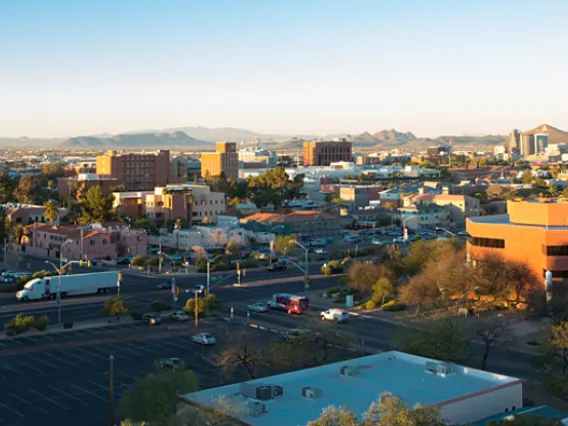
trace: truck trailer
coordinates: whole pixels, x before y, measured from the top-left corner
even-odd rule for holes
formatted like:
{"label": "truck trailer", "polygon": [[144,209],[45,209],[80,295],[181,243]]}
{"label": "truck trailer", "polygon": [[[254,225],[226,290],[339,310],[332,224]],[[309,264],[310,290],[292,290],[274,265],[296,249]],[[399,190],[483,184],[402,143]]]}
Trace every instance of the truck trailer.
{"label": "truck trailer", "polygon": [[61,297],[108,293],[110,289],[118,287],[118,272],[97,272],[82,274],[66,275],[32,279],[24,285],[24,288],[16,293],[17,299],[21,301],[52,299],[56,298],[59,290]]}

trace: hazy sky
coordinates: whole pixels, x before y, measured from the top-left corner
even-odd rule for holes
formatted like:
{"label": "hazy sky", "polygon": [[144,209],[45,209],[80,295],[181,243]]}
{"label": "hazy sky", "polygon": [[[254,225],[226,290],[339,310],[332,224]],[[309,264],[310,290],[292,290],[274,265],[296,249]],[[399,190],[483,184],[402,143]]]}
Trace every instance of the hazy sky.
{"label": "hazy sky", "polygon": [[296,133],[373,132],[388,127],[425,136],[447,134],[504,133],[515,127],[526,129],[546,122],[568,130],[568,1],[525,0],[384,0],[178,0],[0,0],[0,136],[66,136],[183,126],[242,127],[261,132]]}

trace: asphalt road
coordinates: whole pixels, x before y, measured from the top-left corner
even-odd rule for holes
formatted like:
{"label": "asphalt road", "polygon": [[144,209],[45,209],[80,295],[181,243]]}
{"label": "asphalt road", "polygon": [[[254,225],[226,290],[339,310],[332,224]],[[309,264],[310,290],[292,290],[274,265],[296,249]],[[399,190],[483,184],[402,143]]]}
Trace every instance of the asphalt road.
{"label": "asphalt road", "polygon": [[[268,301],[275,292],[301,293],[304,289],[303,277],[297,276],[286,276],[286,271],[268,275],[271,280],[259,280],[251,282],[243,279],[241,287],[235,287],[233,280],[228,280],[211,290],[223,304],[227,312],[235,302],[250,300]],[[101,309],[109,296],[90,296],[62,299],[61,310],[62,320],[80,321],[101,319]],[[20,302],[11,300],[2,300],[2,303],[9,302],[0,307],[0,325],[10,321],[17,313],[38,316],[46,315],[49,319],[51,324],[57,324],[58,320],[57,301],[44,301]],[[142,285],[149,290],[136,292],[120,291],[132,310],[142,313],[149,311],[150,303],[159,298],[169,301],[173,305],[172,295],[169,290],[156,290],[156,280],[151,280]],[[316,290],[328,288],[337,284],[338,276],[325,277],[321,276],[312,278],[311,289]],[[182,291],[175,308],[181,309],[192,295]],[[190,288],[199,282],[190,280],[185,284],[181,284],[183,288]]]}
{"label": "asphalt road", "polygon": [[[0,426],[34,426],[40,424],[47,426],[78,424],[85,426],[99,426],[109,423],[109,356],[114,355],[114,367],[115,403],[119,402],[121,393],[130,388],[147,373],[155,371],[155,361],[164,358],[181,357],[198,376],[200,388],[207,388],[248,379],[239,371],[228,379],[219,375],[219,370],[205,360],[219,347],[203,347],[190,342],[189,337],[193,332],[193,324],[175,325],[169,326],[165,323],[157,327],[125,326],[120,329],[110,328],[77,330],[64,333],[22,337],[10,341],[0,340]],[[216,332],[218,325],[201,325],[200,331]]]}

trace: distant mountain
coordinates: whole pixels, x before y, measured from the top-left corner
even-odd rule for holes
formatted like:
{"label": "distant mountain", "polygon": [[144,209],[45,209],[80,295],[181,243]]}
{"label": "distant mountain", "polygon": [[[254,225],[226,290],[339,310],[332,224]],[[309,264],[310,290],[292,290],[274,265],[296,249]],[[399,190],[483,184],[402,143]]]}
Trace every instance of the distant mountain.
{"label": "distant mountain", "polygon": [[189,136],[185,133],[180,131],[170,133],[164,132],[156,133],[122,134],[105,137],[87,136],[70,138],[59,144],[60,148],[90,148],[94,149],[115,148],[152,148],[156,149],[163,148],[214,148],[211,142],[199,140]]}
{"label": "distant mountain", "polygon": [[264,134],[255,132],[245,129],[226,127],[227,128],[210,128],[199,126],[195,127],[184,127],[168,129],[164,130],[165,132],[182,131],[191,137],[199,140],[212,142],[225,141],[233,141],[238,142],[245,141],[252,141],[255,137],[263,141],[283,141],[294,138],[297,136],[303,139],[312,139],[320,137],[316,135],[304,135],[300,136],[296,135],[268,134]]}

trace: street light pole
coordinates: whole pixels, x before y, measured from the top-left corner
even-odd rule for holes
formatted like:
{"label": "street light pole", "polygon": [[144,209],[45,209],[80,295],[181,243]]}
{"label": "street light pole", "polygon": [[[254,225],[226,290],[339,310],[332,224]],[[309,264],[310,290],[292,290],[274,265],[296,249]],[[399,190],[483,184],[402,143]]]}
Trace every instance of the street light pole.
{"label": "street light pole", "polygon": [[114,395],[114,359],[113,355],[109,355],[109,404],[110,402],[109,409],[109,414],[110,426],[115,426],[115,418]]}
{"label": "street light pole", "polygon": [[161,237],[159,237],[159,274],[163,273],[162,272],[162,254],[161,256],[162,250]]}
{"label": "street light pole", "polygon": [[60,247],[60,265],[58,271],[58,281],[57,296],[58,318],[58,324],[60,328],[61,326],[61,280],[63,265],[63,248],[66,244],[71,243],[72,243],[72,240],[67,239]]}
{"label": "street light pole", "polygon": [[207,260],[207,281],[206,285],[207,289],[207,294],[209,294],[210,288],[210,262],[208,257]]}

